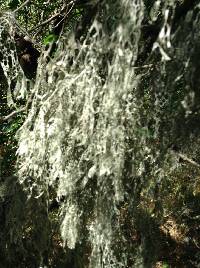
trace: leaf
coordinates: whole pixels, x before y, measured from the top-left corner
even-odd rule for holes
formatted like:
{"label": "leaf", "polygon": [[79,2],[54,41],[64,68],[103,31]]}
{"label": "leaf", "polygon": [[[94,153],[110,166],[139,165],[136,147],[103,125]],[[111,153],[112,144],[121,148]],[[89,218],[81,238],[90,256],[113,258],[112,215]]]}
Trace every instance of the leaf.
{"label": "leaf", "polygon": [[50,34],[46,36],[43,40],[44,45],[48,45],[48,44],[56,41],[58,37],[56,37],[58,36],[54,34]]}

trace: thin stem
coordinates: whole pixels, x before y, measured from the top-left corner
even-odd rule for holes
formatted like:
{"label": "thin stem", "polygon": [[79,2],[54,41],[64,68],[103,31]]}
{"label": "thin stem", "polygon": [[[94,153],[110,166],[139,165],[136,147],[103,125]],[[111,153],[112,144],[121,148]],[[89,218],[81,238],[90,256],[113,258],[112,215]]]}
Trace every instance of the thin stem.
{"label": "thin stem", "polygon": [[19,6],[15,11],[14,9],[14,13],[16,13],[30,2],[32,1],[30,0],[25,1],[21,6]]}
{"label": "thin stem", "polygon": [[6,116],[0,117],[0,122],[2,122],[6,121],[20,113],[26,111],[26,110],[24,107],[18,110],[16,110],[12,112],[8,115]]}

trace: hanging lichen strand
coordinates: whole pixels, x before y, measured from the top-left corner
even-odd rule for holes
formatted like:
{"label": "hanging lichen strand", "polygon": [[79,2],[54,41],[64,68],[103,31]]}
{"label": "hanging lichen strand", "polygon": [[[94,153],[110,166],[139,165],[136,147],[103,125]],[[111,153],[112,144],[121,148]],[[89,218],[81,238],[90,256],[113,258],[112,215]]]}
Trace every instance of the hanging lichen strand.
{"label": "hanging lichen strand", "polygon": [[[73,40],[64,40],[64,48],[60,47],[58,55],[50,62],[45,70],[41,68],[38,72],[35,88],[35,97],[30,114],[19,133],[19,178],[31,195],[38,196],[46,194],[49,186],[57,187],[57,197],[65,200],[61,210],[62,214],[61,234],[65,245],[72,249],[88,235],[92,250],[90,263],[90,267],[125,267],[127,262],[125,251],[118,260],[116,255],[115,240],[124,239],[116,236],[120,229],[117,217],[119,212],[117,206],[124,198],[125,191],[123,187],[125,154],[127,149],[128,134],[125,126],[129,124],[133,133],[137,130],[138,118],[137,102],[134,90],[137,86],[137,78],[134,73],[134,65],[138,52],[138,43],[140,36],[140,27],[143,16],[143,6],[142,1],[123,1],[117,5],[115,1],[105,8],[106,15],[116,13],[105,23],[95,20],[86,39],[81,47],[78,55],[72,55],[75,49]],[[69,57],[73,57],[73,65],[68,67]],[[134,165],[139,165],[135,161]]]}
{"label": "hanging lichen strand", "polygon": [[[76,245],[85,246],[85,240],[89,246],[91,268],[148,267],[144,263],[151,260],[151,246],[148,242],[149,233],[145,236],[145,228],[140,230],[144,232],[140,248],[134,248],[125,234],[123,227],[123,206],[136,223],[140,221],[139,199],[143,194],[155,196],[159,185],[176,166],[173,156],[169,151],[173,137],[181,142],[180,134],[174,135],[177,126],[176,121],[184,114],[181,102],[185,93],[180,91],[183,70],[186,66],[186,59],[181,63],[182,56],[171,45],[171,27],[175,10],[172,1],[155,1],[153,6],[141,0],[122,0],[120,1],[107,1],[101,5],[99,14],[93,23],[82,45],[75,42],[72,36],[63,39],[53,59],[45,67],[45,60],[39,64],[32,105],[28,117],[18,134],[19,141],[18,158],[18,177],[29,197],[44,200],[49,198],[49,189],[54,189],[61,204],[61,233],[64,246],[74,249]],[[146,21],[142,19],[149,8],[149,28],[158,24],[159,28],[154,27],[150,36],[148,36],[148,27],[145,33]],[[177,40],[175,34],[173,42],[183,53],[187,46]],[[172,59],[176,52],[176,61]],[[174,97],[176,101],[175,107],[173,101]]]}
{"label": "hanging lichen strand", "polygon": [[15,102],[17,99],[21,99],[25,98],[27,91],[27,82],[24,77],[22,70],[18,62],[16,47],[14,36],[16,32],[16,21],[13,14],[9,12],[7,12],[0,14],[0,63],[2,67],[4,74],[6,78],[8,87],[7,90],[7,101],[8,106],[16,106]]}
{"label": "hanging lichen strand", "polygon": [[[81,243],[87,235],[91,245],[90,267],[94,268],[107,267],[126,267],[128,247],[120,229],[118,205],[126,198],[130,202],[134,197],[125,192],[124,185],[130,182],[130,188],[133,179],[140,180],[145,171],[144,163],[148,157],[152,158],[150,162],[154,161],[151,150],[146,143],[146,137],[142,132],[140,109],[141,102],[137,95],[137,89],[140,76],[135,75],[135,62],[137,58],[141,24],[143,17],[143,1],[122,1],[118,4],[112,1],[104,6],[105,18],[95,20],[86,39],[80,49],[78,55],[72,54],[75,50],[73,38],[64,41],[58,50],[57,56],[48,64],[45,70],[41,66],[38,72],[35,88],[35,95],[29,115],[19,133],[19,175],[20,180],[32,196],[38,198],[43,195],[48,195],[48,187],[57,187],[57,197],[65,200],[62,206],[61,213],[62,217],[61,232],[64,244],[71,249],[75,248],[76,243]],[[127,155],[133,155],[129,160],[130,170],[126,170],[125,162]],[[73,64],[69,67],[69,57],[73,57]]]}

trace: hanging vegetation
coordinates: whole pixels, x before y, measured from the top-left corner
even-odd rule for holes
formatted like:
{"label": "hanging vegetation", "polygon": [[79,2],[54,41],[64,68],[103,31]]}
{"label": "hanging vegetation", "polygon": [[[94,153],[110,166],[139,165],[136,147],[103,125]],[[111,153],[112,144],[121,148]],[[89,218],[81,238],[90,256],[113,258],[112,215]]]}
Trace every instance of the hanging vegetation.
{"label": "hanging vegetation", "polygon": [[[44,3],[27,1],[10,1],[14,11],[8,13],[2,12],[0,21],[1,75],[2,79],[1,86],[2,97],[1,105],[3,128],[1,132],[5,137],[2,145],[8,144],[6,128],[10,130],[13,122],[18,122],[12,133],[16,140],[12,146],[17,153],[17,159],[13,159],[15,176],[10,176],[9,184],[2,175],[2,210],[6,215],[1,224],[8,235],[1,235],[6,244],[6,250],[1,243],[0,253],[5,267],[68,267],[72,268],[167,267],[198,267],[200,260],[199,253],[200,241],[198,235],[199,230],[200,164],[199,147],[200,143],[199,120],[199,68],[198,57],[200,52],[199,41],[200,12],[198,1],[177,1],[112,0],[108,1],[55,1],[46,8]],[[33,15],[28,21],[25,10]],[[3,164],[5,170],[5,156]]]}

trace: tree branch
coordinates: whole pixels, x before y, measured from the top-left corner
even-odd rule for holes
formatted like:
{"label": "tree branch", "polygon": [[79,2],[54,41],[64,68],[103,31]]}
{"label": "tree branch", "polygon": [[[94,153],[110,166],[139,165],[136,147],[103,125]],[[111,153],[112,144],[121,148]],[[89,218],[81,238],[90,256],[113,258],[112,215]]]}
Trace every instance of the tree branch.
{"label": "tree branch", "polygon": [[31,32],[41,27],[42,27],[47,24],[53,20],[54,20],[61,15],[62,12],[68,9],[69,6],[69,11],[67,13],[64,17],[63,19],[67,18],[66,17],[71,11],[76,3],[76,1],[72,1],[70,2],[66,5],[64,5],[60,11],[60,12],[57,13],[41,23],[35,27],[34,27],[28,31]]}
{"label": "tree branch", "polygon": [[12,112],[8,115],[6,116],[0,117],[0,122],[3,122],[8,120],[20,113],[26,111],[26,107],[24,107],[18,110],[16,110]]}
{"label": "tree branch", "polygon": [[26,1],[20,6],[15,10],[14,9],[14,13],[16,13],[30,2],[33,0],[28,0]]}
{"label": "tree branch", "polygon": [[57,13],[51,17],[40,24],[33,28],[28,31],[31,32],[47,24],[58,17],[59,15],[60,17],[60,13],[61,12]]}
{"label": "tree branch", "polygon": [[177,153],[177,154],[183,161],[187,162],[192,165],[196,167],[200,168],[200,164],[199,164],[195,161],[189,158],[185,155],[181,153]]}

